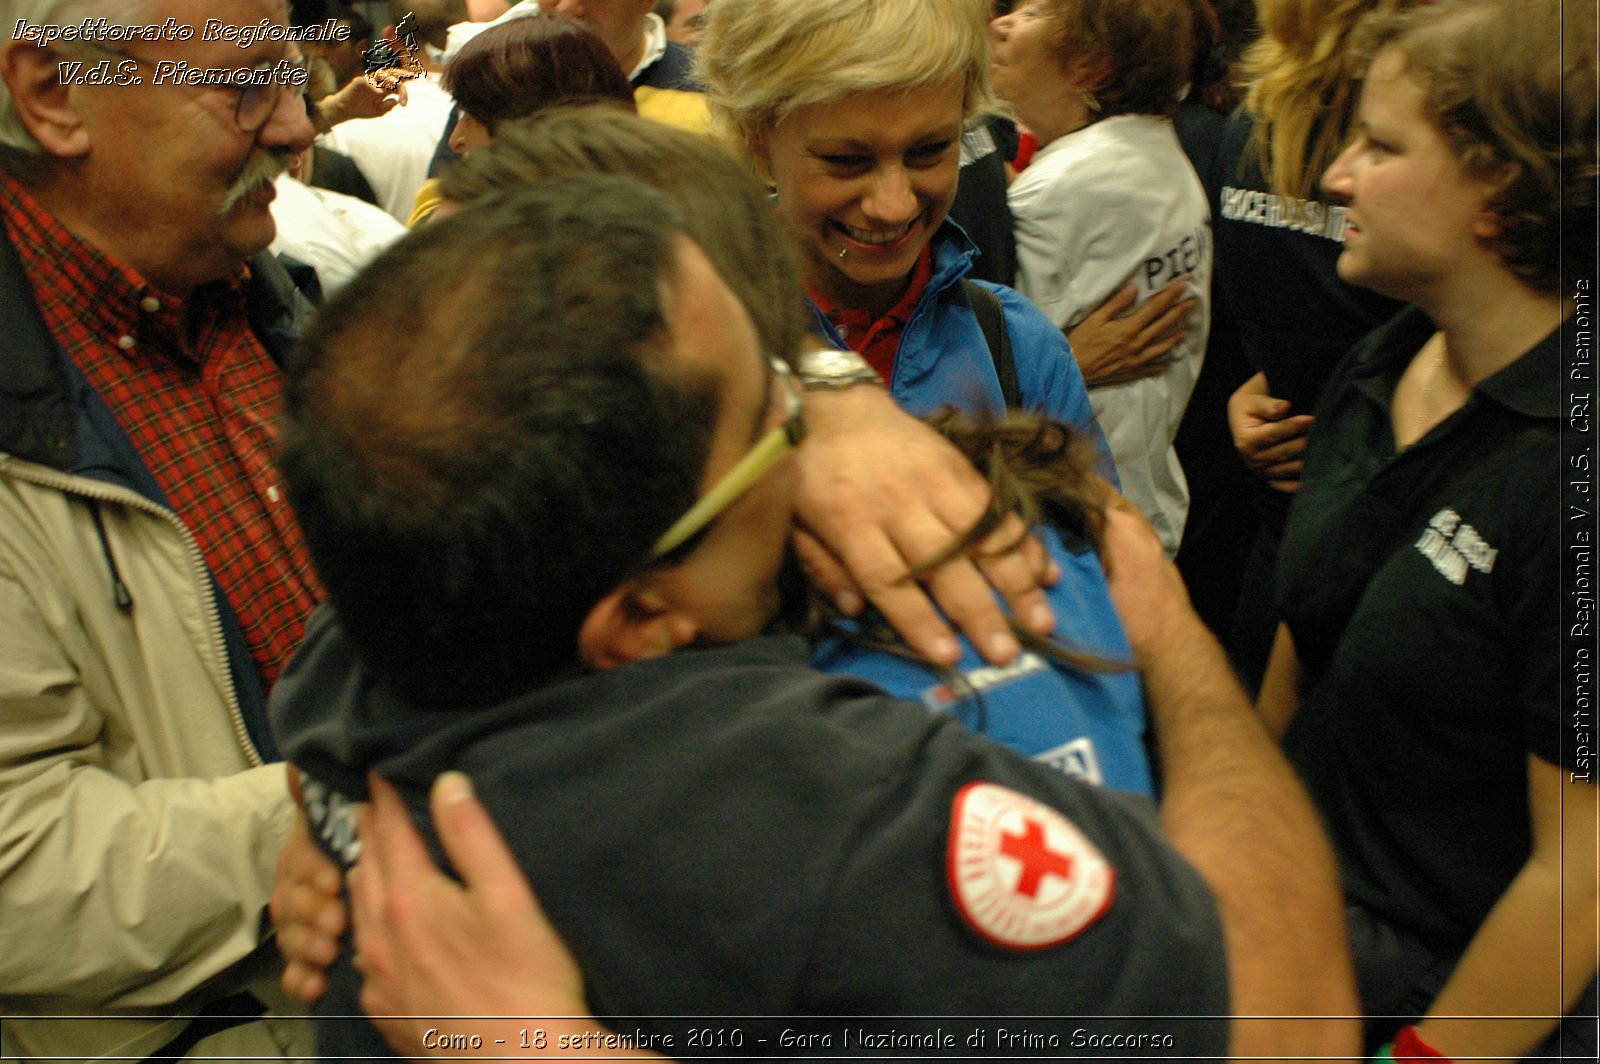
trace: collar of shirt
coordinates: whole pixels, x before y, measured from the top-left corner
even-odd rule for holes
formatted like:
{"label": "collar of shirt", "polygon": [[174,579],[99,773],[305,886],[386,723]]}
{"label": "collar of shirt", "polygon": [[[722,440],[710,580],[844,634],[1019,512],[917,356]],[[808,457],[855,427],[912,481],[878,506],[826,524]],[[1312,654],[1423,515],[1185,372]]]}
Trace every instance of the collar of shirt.
{"label": "collar of shirt", "polygon": [[664,55],[667,49],[667,40],[665,24],[661,17],[653,12],[647,12],[642,32],[644,37],[644,49],[640,59],[628,76],[631,84]]}
{"label": "collar of shirt", "polygon": [[34,289],[35,300],[50,319],[70,321],[103,344],[125,351],[157,352],[179,364],[196,365],[195,350],[188,338],[205,334],[219,316],[240,313],[248,268],[244,266],[232,277],[198,288],[187,300],[162,291],[132,268],[122,264],[70,231],[11,175],[0,167],[0,216]]}
{"label": "collar of shirt", "polygon": [[[1560,353],[1573,342],[1570,338],[1575,332],[1571,314],[1557,328],[1512,362],[1479,383],[1473,390],[1524,416],[1542,419],[1556,419],[1562,416]],[[1438,329],[1422,310],[1409,305],[1362,343],[1353,375],[1358,386],[1383,407],[1389,406],[1397,382],[1424,342]]]}
{"label": "collar of shirt", "polygon": [[874,321],[867,310],[837,307],[814,285],[807,283],[808,294],[817,307],[826,316],[849,346],[869,362],[886,384],[890,383],[902,331],[914,312],[932,276],[932,244],[923,247],[916,261],[907,288],[898,301],[881,317]]}

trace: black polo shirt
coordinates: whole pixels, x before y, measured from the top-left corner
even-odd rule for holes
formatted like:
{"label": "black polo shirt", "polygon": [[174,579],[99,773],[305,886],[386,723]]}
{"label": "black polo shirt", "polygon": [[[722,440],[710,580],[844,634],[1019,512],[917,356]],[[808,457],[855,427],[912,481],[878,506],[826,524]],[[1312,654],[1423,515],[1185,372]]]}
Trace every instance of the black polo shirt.
{"label": "black polo shirt", "polygon": [[1559,763],[1559,332],[1553,333],[1512,364],[1478,385],[1462,408],[1403,452],[1396,453],[1390,410],[1395,386],[1408,363],[1437,327],[1420,311],[1409,309],[1359,344],[1329,379],[1311,441],[1303,486],[1292,508],[1279,566],[1280,610],[1290,626],[1304,667],[1301,704],[1285,743],[1329,825],[1351,899],[1442,948],[1465,943],[1526,860],[1531,848],[1526,786],[1527,754]]}

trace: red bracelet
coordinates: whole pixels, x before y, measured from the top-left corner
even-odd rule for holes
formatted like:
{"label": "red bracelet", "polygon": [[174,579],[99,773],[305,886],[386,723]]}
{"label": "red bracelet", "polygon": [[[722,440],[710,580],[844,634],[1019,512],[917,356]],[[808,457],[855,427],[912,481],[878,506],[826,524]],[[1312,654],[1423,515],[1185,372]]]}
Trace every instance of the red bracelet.
{"label": "red bracelet", "polygon": [[1444,1061],[1454,1064],[1451,1059],[1425,1043],[1421,1038],[1415,1025],[1409,1025],[1397,1032],[1392,1044],[1393,1060]]}

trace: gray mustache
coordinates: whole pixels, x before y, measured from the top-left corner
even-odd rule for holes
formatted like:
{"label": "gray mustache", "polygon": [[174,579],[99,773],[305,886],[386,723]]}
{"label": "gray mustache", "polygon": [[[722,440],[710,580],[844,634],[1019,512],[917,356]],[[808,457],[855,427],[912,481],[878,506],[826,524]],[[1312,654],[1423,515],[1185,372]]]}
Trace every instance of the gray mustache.
{"label": "gray mustache", "polygon": [[275,180],[279,175],[287,171],[292,161],[290,157],[283,153],[264,151],[256,154],[250,159],[245,168],[231,184],[225,197],[219,213],[225,216],[246,196]]}

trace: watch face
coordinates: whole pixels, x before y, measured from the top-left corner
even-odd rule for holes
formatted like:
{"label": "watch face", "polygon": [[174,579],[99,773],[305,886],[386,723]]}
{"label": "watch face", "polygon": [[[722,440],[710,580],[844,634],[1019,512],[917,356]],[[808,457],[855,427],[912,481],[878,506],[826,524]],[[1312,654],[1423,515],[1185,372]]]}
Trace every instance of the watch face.
{"label": "watch face", "polygon": [[855,352],[832,349],[818,349],[801,354],[799,361],[799,375],[803,383],[814,386],[842,386],[861,382],[878,381],[877,373]]}

